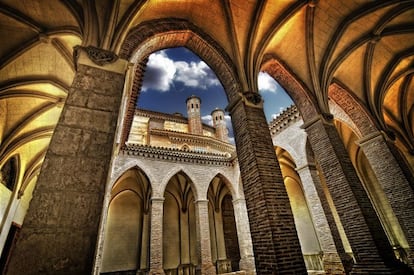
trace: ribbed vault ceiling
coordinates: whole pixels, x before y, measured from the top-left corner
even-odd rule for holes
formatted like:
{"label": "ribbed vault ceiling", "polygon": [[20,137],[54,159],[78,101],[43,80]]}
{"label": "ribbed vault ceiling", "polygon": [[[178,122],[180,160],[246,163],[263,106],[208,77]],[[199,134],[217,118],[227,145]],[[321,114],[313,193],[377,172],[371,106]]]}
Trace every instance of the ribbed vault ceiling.
{"label": "ribbed vault ceiling", "polygon": [[227,1],[211,0],[171,0],[155,1],[111,0],[82,1],[62,0],[47,1],[39,0],[0,0],[0,103],[0,163],[15,153],[21,154],[24,160],[23,165],[27,169],[45,151],[75,73],[73,58],[73,47],[77,45],[90,45],[118,52],[129,30],[144,22],[157,19],[175,18],[188,21],[210,36],[225,52],[233,62],[243,89],[256,91],[257,76],[263,60],[270,56],[282,63],[308,90],[322,112],[328,112],[328,87],[335,81],[350,91],[372,115],[379,128],[394,133],[402,149],[414,153],[414,2],[410,0],[404,1],[298,1],[294,0],[272,1],[232,0]]}

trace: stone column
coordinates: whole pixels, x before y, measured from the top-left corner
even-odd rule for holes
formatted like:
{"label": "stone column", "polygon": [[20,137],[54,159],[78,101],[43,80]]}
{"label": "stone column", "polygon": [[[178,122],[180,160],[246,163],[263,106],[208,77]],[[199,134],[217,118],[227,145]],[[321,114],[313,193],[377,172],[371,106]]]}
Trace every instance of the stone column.
{"label": "stone column", "polygon": [[306,122],[303,126],[307,133],[310,144],[321,169],[330,193],[350,244],[356,261],[352,269],[351,274],[374,274],[393,274],[400,268],[384,231],[372,205],[359,179],[346,150],[333,123],[331,118],[327,118],[328,120],[318,116]]}
{"label": "stone column", "polygon": [[103,206],[104,191],[109,169],[117,120],[121,101],[127,62],[118,58],[114,53],[91,47],[84,48],[78,47],[75,50],[77,70],[60,117],[51,140],[26,217],[8,268],[8,274],[91,274],[99,223]]}
{"label": "stone column", "polygon": [[150,241],[150,270],[149,274],[154,275],[160,275],[164,274],[163,263],[163,216],[164,198],[151,198],[151,218]]}
{"label": "stone column", "polygon": [[378,182],[382,188],[404,233],[410,247],[408,255],[410,267],[414,269],[414,191],[411,187],[394,156],[390,150],[382,133],[380,132],[376,132],[364,137],[357,142],[363,151],[371,167],[374,172]]}
{"label": "stone column", "polygon": [[208,204],[208,200],[198,200],[195,202],[196,210],[196,219],[197,229],[196,227],[197,235],[197,248],[199,259],[199,265],[196,269],[201,269],[201,274],[211,275],[209,274],[215,275],[216,271],[214,266],[212,262],[211,251],[211,245],[209,227]]}
{"label": "stone column", "polygon": [[[323,254],[323,264],[326,274],[344,274],[346,271],[342,262],[348,263],[351,259],[345,252],[339,232],[334,219],[333,214],[330,208],[322,187],[315,164],[306,164],[296,169],[302,182],[303,190],[314,224],[315,228]],[[348,272],[351,270],[346,270]]]}
{"label": "stone column", "polygon": [[220,210],[216,212],[216,210],[212,210],[216,213],[213,214],[213,216],[215,224],[214,230],[215,228],[216,233],[215,233],[217,241],[217,260],[225,260],[227,259],[225,241],[224,235],[223,224],[222,210],[220,207]]}
{"label": "stone column", "polygon": [[288,271],[292,274],[306,274],[306,269],[300,246],[288,197],[274,149],[263,110],[262,102],[260,96],[255,93],[246,92],[227,107],[231,114],[236,143],[237,152],[249,220],[257,273],[262,274],[276,274]]}
{"label": "stone column", "polygon": [[240,256],[241,257],[239,265],[241,270],[245,271],[247,275],[251,275],[256,274],[255,265],[255,261],[253,252],[253,248],[251,238],[249,220],[247,213],[246,204],[245,199],[237,199],[233,201],[233,206],[235,219],[237,230],[237,235],[239,244]]}

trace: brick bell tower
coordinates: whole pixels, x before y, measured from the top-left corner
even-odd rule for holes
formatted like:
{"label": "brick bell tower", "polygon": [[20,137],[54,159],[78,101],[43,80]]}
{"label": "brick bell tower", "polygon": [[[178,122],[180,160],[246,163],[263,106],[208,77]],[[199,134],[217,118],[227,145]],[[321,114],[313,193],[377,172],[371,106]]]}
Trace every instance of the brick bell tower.
{"label": "brick bell tower", "polygon": [[211,114],[215,131],[216,138],[221,140],[225,142],[228,142],[228,130],[226,126],[225,118],[225,114],[223,110],[221,109],[216,108]]}
{"label": "brick bell tower", "polygon": [[193,95],[186,100],[187,108],[188,119],[189,131],[190,133],[195,134],[201,135],[203,134],[203,130],[202,126],[200,109],[201,101],[197,96]]}

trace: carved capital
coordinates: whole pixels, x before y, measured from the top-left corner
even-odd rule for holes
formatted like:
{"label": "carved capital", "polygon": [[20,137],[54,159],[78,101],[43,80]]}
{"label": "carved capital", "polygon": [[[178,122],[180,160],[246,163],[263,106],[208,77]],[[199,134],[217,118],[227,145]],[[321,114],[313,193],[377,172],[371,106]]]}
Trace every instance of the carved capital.
{"label": "carved capital", "polygon": [[257,105],[261,103],[262,102],[262,98],[260,94],[254,92],[248,91],[244,91],[243,94],[244,98],[248,100],[247,101],[255,105]]}
{"label": "carved capital", "polygon": [[76,71],[79,64],[95,67],[100,69],[118,73],[125,74],[128,67],[128,61],[120,58],[113,52],[91,46],[84,47],[79,45],[74,47],[73,55]]}
{"label": "carved capital", "polygon": [[75,62],[75,64],[79,56],[79,51],[82,50],[86,52],[90,60],[94,63],[100,66],[113,63],[117,61],[119,57],[114,53],[113,52],[101,49],[91,46],[84,47],[80,46],[75,46],[74,50],[74,54]]}
{"label": "carved capital", "polygon": [[327,121],[333,121],[334,117],[333,114],[329,113],[322,113],[322,117]]}

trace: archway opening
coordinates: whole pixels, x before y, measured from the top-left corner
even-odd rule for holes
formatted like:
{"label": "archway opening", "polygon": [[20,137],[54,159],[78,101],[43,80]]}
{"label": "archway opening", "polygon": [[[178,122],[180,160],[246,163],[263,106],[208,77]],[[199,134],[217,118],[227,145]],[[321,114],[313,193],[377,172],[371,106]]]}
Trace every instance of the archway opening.
{"label": "archway opening", "polygon": [[227,187],[225,182],[221,177],[217,176],[211,181],[208,191],[209,209],[209,219],[212,261],[216,266],[216,270],[218,274],[232,272],[240,270],[239,266],[240,256],[236,224],[231,192]]}
{"label": "archway opening", "polygon": [[271,76],[265,72],[260,72],[258,76],[258,86],[259,92],[262,97],[264,102],[263,107],[266,118],[269,124],[277,117],[281,115],[281,113],[289,107],[295,104],[289,95],[279,83]]}
{"label": "archway opening", "polygon": [[[149,110],[170,115],[174,115],[177,122],[170,126],[171,130],[192,132],[191,122],[198,119],[202,126],[198,126],[204,129],[195,133],[203,135],[213,135],[226,142],[234,144],[234,137],[231,123],[230,116],[224,111],[228,103],[224,89],[216,75],[210,67],[199,57],[186,47],[177,47],[175,48],[169,48],[154,52],[149,56],[145,66],[145,71],[143,78],[142,86],[136,106],[139,109]],[[189,99],[194,96],[198,97],[200,101],[192,103],[186,104]],[[222,110],[223,114],[214,115],[215,110]],[[184,125],[187,117],[189,126]],[[214,133],[211,128],[215,128],[218,133]],[[192,150],[191,144],[188,149]]]}
{"label": "archway opening", "polygon": [[195,274],[197,266],[199,262],[199,256],[197,252],[197,246],[195,204],[195,197],[191,187],[192,183],[188,176],[182,172],[179,172],[170,179],[166,187],[164,195],[165,199],[164,204],[163,229],[163,267],[166,274]]}
{"label": "archway opening", "polygon": [[296,228],[301,246],[302,251],[306,266],[308,271],[320,271],[324,270],[323,266],[321,249],[317,235],[315,230],[315,226],[312,219],[305,196],[300,178],[295,169],[296,165],[292,157],[287,151],[280,147],[276,147],[276,153],[279,163],[288,195],[294,218]]}
{"label": "archway opening", "polygon": [[133,272],[137,274],[143,274],[149,270],[149,252],[150,248],[149,244],[150,220],[150,206],[151,188],[149,180],[140,169],[134,168],[125,172],[117,181],[114,185],[111,191],[111,200],[109,206],[104,235],[103,257],[101,271],[102,274],[111,274],[114,272]]}

